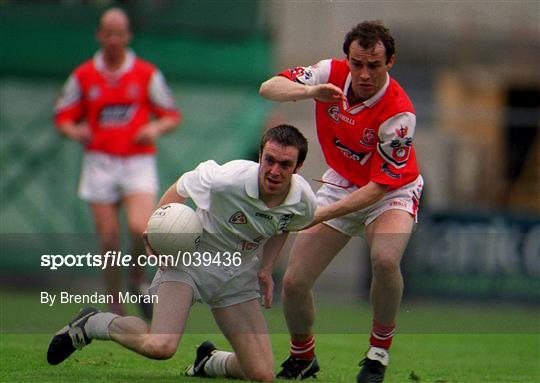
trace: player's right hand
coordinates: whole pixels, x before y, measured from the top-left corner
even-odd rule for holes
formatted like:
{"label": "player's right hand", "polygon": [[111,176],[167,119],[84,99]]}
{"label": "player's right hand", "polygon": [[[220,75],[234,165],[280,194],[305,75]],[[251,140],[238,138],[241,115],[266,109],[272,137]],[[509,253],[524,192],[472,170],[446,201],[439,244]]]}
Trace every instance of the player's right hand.
{"label": "player's right hand", "polygon": [[[159,255],[151,246],[148,240],[147,232],[145,230],[142,235],[142,238],[145,250],[147,256],[159,256]],[[167,267],[167,265],[161,263],[161,257],[159,257],[160,261],[160,263],[158,266],[161,271],[165,271]]]}
{"label": "player's right hand", "polygon": [[328,83],[316,85],[311,87],[310,91],[311,97],[321,102],[336,102],[342,100],[345,96],[342,90],[338,87],[333,84]]}
{"label": "player's right hand", "polygon": [[264,302],[264,307],[269,310],[272,306],[273,296],[274,282],[272,276],[271,271],[269,272],[259,271],[258,276],[260,288],[263,294]]}

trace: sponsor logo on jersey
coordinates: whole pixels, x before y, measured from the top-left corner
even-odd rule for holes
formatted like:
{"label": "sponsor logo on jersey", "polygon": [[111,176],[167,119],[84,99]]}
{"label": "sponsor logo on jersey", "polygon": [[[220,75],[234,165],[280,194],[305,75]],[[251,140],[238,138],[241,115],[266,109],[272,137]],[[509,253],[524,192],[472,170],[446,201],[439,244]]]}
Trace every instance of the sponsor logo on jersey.
{"label": "sponsor logo on jersey", "polygon": [[363,136],[361,140],[360,139],[360,144],[367,147],[372,147],[377,141],[377,136],[374,130],[370,128],[366,128],[363,132]]}
{"label": "sponsor logo on jersey", "polygon": [[245,215],[242,211],[237,211],[229,218],[229,222],[233,224],[247,224],[248,221],[246,216]]}
{"label": "sponsor logo on jersey", "polygon": [[394,207],[407,207],[407,203],[398,200],[394,200],[389,203],[389,206]]}
{"label": "sponsor logo on jersey", "polygon": [[271,221],[272,219],[273,221],[273,216],[271,215],[259,212],[257,212],[256,211],[255,216],[267,219]]}
{"label": "sponsor logo on jersey", "polygon": [[277,231],[283,231],[288,227],[292,220],[293,216],[293,214],[283,214],[279,219]]}
{"label": "sponsor logo on jersey", "polygon": [[339,107],[335,105],[331,105],[327,110],[327,112],[330,117],[334,122],[338,123],[341,121],[343,121],[350,125],[355,125],[356,121],[353,119],[341,113]]}
{"label": "sponsor logo on jersey", "polygon": [[388,164],[387,163],[383,163],[381,167],[381,170],[386,174],[391,177],[396,179],[400,179],[401,178],[401,174],[398,174],[393,172],[388,168]]}
{"label": "sponsor logo on jersey", "polygon": [[112,105],[105,105],[101,111],[99,115],[99,121],[102,126],[113,125],[124,125],[130,122],[135,112],[135,106],[131,104],[116,104]]}
{"label": "sponsor logo on jersey", "polygon": [[341,143],[338,138],[334,138],[333,142],[340,151],[347,159],[352,159],[350,160],[361,162],[368,153],[363,153],[354,151]]}

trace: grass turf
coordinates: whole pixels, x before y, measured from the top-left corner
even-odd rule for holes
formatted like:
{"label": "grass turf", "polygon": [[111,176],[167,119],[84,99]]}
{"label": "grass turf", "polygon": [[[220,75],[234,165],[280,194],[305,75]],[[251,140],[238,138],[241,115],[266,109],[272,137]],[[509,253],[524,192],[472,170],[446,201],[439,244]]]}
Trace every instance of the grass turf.
{"label": "grass turf", "polygon": [[[433,305],[405,303],[400,316],[400,329],[391,351],[391,362],[385,383],[429,382],[434,383],[521,382],[540,383],[540,339],[537,309],[488,305]],[[58,366],[49,366],[44,356],[52,334],[77,312],[78,305],[59,305],[53,309],[36,303],[36,294],[5,294],[0,294],[1,309],[0,358],[0,382],[164,382],[199,382],[198,378],[182,377],[183,368],[193,360],[196,345],[206,339],[212,339],[220,348],[231,349],[212,323],[211,315],[203,305],[195,306],[177,354],[172,359],[165,361],[148,360],[111,342],[96,341]],[[319,307],[318,318],[317,352],[322,371],[318,375],[319,382],[352,382],[358,370],[357,364],[365,350],[370,317],[368,306],[345,306],[324,304]],[[288,337],[285,333],[280,307],[276,307],[267,313],[275,355],[276,367],[288,355]],[[212,379],[216,383],[228,380]]]}

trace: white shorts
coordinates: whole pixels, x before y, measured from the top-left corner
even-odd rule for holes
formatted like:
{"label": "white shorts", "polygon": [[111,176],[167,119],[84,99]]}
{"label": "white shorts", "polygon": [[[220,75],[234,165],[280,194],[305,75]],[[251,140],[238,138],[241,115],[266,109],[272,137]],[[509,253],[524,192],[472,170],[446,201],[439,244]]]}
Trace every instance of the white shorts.
{"label": "white shorts", "polygon": [[159,188],[157,172],[156,159],[154,155],[114,156],[102,153],[94,152],[86,152],[83,157],[81,178],[79,184],[79,196],[83,199],[89,202],[114,203],[120,201],[123,196],[138,193],[156,194]]}
{"label": "white shorts", "polygon": [[[400,188],[387,193],[382,199],[374,204],[363,209],[323,223],[349,236],[359,236],[363,235],[364,228],[371,223],[385,211],[398,209],[409,212],[417,222],[417,212],[423,185],[423,178],[419,175],[416,180]],[[323,176],[323,181],[338,185],[343,185],[344,187],[336,186],[325,183],[321,187],[316,193],[318,206],[327,206],[342,199],[351,193],[357,190],[357,186],[346,187],[350,182],[331,169],[328,169]]]}
{"label": "white shorts", "polygon": [[220,308],[227,307],[260,298],[257,274],[259,267],[259,258],[253,257],[247,260],[242,259],[242,265],[238,267],[210,266],[188,266],[168,267],[163,271],[158,269],[149,289],[150,294],[156,294],[161,283],[168,282],[182,282],[192,287],[194,294],[192,303],[199,302],[203,302],[207,304],[212,308]]}

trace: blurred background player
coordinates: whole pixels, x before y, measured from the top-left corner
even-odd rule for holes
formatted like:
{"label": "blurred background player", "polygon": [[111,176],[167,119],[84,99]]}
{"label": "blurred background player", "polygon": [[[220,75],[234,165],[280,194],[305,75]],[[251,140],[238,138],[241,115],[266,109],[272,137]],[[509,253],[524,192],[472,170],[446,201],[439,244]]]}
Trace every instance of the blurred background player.
{"label": "blurred background player", "polygon": [[[235,353],[220,351],[208,340],[199,346],[194,364],[187,369],[186,375],[205,377],[226,376],[261,381],[271,381],[274,377],[273,355],[266,323],[260,307],[258,289],[263,291],[265,307],[271,307],[273,290],[272,269],[289,231],[299,230],[312,222],[317,200],[307,181],[295,173],[302,165],[307,153],[307,139],[295,128],[288,125],[280,125],[267,131],[261,140],[259,162],[239,160],[220,165],[213,161],[202,162],[196,169],[184,174],[162,196],[159,206],[169,203],[185,203],[189,197],[195,202],[204,229],[197,252],[208,252],[222,263],[207,265],[180,265],[158,269],[150,290],[158,298],[154,308],[151,326],[135,316],[124,317],[90,308],[83,309],[71,323],[58,332],[51,342],[47,357],[50,364],[59,364],[78,348],[85,346],[93,339],[110,339],[144,356],[155,359],[168,359],[176,353],[193,301],[202,300],[210,306],[216,321]],[[227,265],[225,254],[241,252],[241,264]]]}
{"label": "blurred background player", "polygon": [[347,59],[327,59],[309,67],[299,67],[285,71],[262,84],[259,94],[268,99],[281,102],[308,99],[315,99],[317,133],[326,161],[330,168],[323,176],[323,185],[317,193],[318,207],[313,226],[303,231],[294,243],[283,282],[283,299],[285,315],[291,338],[290,357],[282,364],[283,368],[278,377],[288,379],[305,379],[320,370],[315,355],[315,343],[313,335],[314,303],[311,290],[317,278],[351,238],[364,232],[370,248],[372,279],[370,294],[373,308],[373,321],[369,348],[357,378],[358,383],[383,382],[403,290],[400,262],[415,222],[423,181],[418,169],[413,144],[416,118],[413,106],[406,93],[388,73],[395,61],[394,39],[387,28],[380,22],[366,21],[355,26],[345,37],[343,49]]}
{"label": "blurred background player", "polygon": [[[84,145],[85,151],[79,188],[80,197],[89,202],[99,239],[101,252],[120,251],[120,237],[119,206],[124,205],[131,241],[131,254],[135,256],[144,253],[141,236],[154,207],[158,184],[155,153],[155,144],[158,137],[176,128],[180,121],[180,115],[175,106],[174,100],[162,74],[155,66],[139,58],[128,48],[131,38],[129,20],[125,12],[118,8],[111,8],[102,15],[96,36],[101,48],[94,57],[76,68],[67,80],[61,96],[56,105],[55,123],[59,131],[67,137]],[[122,287],[120,271],[117,267],[108,267],[102,271],[107,293],[117,297]],[[146,293],[144,268],[135,267],[130,270],[128,288],[138,294]],[[122,315],[125,311],[119,302],[114,302],[108,309]],[[151,316],[151,307],[142,307],[145,317]]]}

